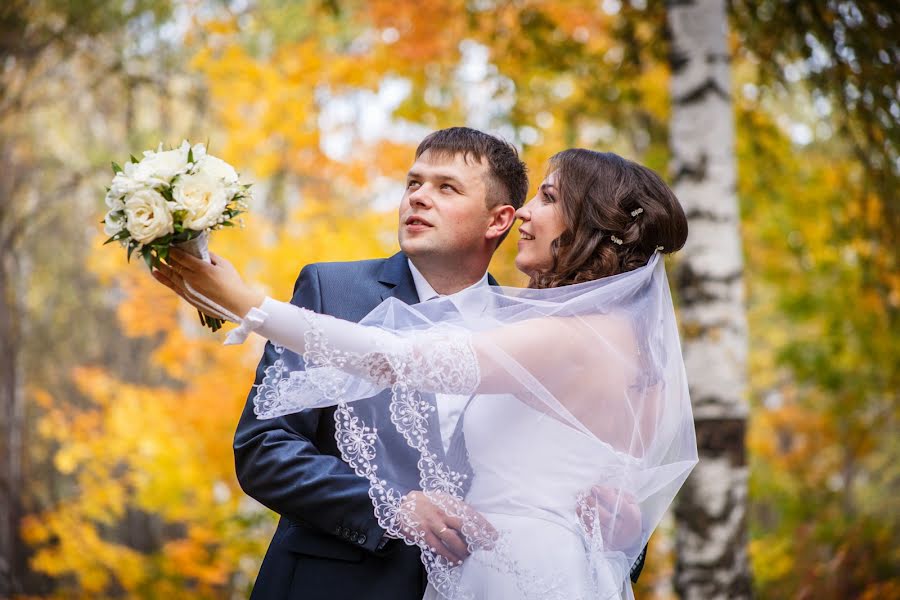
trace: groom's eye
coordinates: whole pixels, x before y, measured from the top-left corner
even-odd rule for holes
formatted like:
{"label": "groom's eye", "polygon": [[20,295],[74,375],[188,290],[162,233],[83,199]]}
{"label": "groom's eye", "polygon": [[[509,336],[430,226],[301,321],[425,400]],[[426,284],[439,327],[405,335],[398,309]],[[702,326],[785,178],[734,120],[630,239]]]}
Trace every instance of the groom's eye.
{"label": "groom's eye", "polygon": [[407,187],[408,189],[419,185],[419,182],[414,180],[411,180],[407,182]]}
{"label": "groom's eye", "polygon": [[456,188],[449,184],[445,183],[446,184],[442,184],[441,189],[446,191],[450,191],[457,192]]}

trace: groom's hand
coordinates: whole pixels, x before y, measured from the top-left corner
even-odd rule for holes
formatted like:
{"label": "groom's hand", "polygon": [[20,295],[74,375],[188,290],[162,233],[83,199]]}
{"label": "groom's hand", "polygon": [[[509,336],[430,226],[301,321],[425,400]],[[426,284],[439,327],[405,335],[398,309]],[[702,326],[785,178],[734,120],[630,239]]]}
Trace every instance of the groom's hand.
{"label": "groom's hand", "polygon": [[596,484],[582,498],[577,507],[578,516],[589,535],[593,535],[595,523],[599,525],[600,533],[607,549],[625,550],[639,540],[642,525],[640,507],[632,495],[624,491]]}
{"label": "groom's hand", "polygon": [[486,547],[496,539],[497,532],[491,524],[479,513],[462,501],[450,495],[438,492],[432,492],[428,495],[420,491],[413,491],[405,496],[400,510],[401,530],[407,540],[427,547],[453,564],[459,564],[469,556],[470,543],[473,547]]}

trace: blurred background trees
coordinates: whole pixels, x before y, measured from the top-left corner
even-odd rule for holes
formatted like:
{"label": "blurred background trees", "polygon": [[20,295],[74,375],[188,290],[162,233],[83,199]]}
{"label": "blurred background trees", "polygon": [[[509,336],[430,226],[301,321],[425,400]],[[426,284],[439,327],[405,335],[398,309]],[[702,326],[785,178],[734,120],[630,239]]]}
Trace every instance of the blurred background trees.
{"label": "blurred background trees", "polygon": [[[100,248],[103,187],[111,176],[108,163],[162,142],[209,141],[210,151],[233,163],[254,186],[256,200],[244,230],[217,233],[213,246],[270,293],[286,298],[302,264],[388,255],[396,248],[394,212],[416,142],[433,129],[462,123],[499,133],[521,148],[536,185],[549,155],[569,145],[616,151],[679,181],[679,155],[671,141],[678,132],[670,18],[683,2],[624,1],[420,2],[392,0],[210,2],[14,0],[0,7],[0,353],[3,391],[0,400],[0,596],[245,598],[275,524],[271,514],[242,494],[234,478],[230,442],[261,347],[224,350],[196,321],[196,315],[158,290],[141,264],[127,265],[115,248]],[[892,573],[897,561],[897,461],[900,277],[897,270],[898,84],[900,11],[886,3],[854,1],[798,2],[732,0],[726,5],[731,76],[724,103],[734,122],[734,139],[708,140],[710,151],[735,154],[748,340],[746,393],[737,379],[727,397],[750,406],[746,442],[750,496],[721,485],[722,501],[703,508],[717,518],[739,517],[735,537],[749,536],[750,571],[742,561],[743,543],[713,557],[705,517],[690,524],[696,574],[721,587],[729,564],[764,598],[900,598]],[[671,533],[681,520],[656,533],[637,597],[674,598],[673,571],[692,577]],[[512,266],[513,244],[504,244],[491,270],[504,284],[524,283]],[[692,300],[681,282],[692,253],[686,251],[671,270],[686,311]],[[743,455],[743,425],[713,440]],[[738,240],[726,227],[713,240],[726,246]],[[703,331],[687,322],[685,344]],[[702,514],[688,503],[678,513]]]}

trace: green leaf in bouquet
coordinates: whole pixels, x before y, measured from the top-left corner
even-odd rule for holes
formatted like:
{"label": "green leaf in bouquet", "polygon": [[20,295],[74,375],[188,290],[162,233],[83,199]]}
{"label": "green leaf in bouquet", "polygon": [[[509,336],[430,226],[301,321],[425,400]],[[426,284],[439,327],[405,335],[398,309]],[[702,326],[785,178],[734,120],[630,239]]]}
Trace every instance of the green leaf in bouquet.
{"label": "green leaf in bouquet", "polygon": [[134,155],[130,155],[130,162],[134,164],[136,164],[140,162]]}
{"label": "green leaf in bouquet", "polygon": [[141,255],[148,267],[152,270],[154,263],[152,252],[152,246],[144,246],[141,250]]}
{"label": "green leaf in bouquet", "polygon": [[219,224],[223,227],[233,227],[236,225],[231,221],[226,221]]}
{"label": "green leaf in bouquet", "polygon": [[[105,245],[116,241],[120,241],[123,239],[128,237],[129,233],[125,228],[116,233],[102,244]],[[103,223],[103,221],[100,222]]]}
{"label": "green leaf in bouquet", "polygon": [[157,252],[159,260],[167,260],[169,255],[170,247],[169,245],[157,247]]}
{"label": "green leaf in bouquet", "polygon": [[189,150],[187,158],[187,162],[190,163],[194,163],[194,161],[192,147]]}
{"label": "green leaf in bouquet", "polygon": [[130,259],[132,254],[134,251],[139,245],[139,243],[133,240],[131,240],[128,245],[127,258],[127,262],[131,263],[130,262]]}
{"label": "green leaf in bouquet", "polygon": [[154,248],[158,249],[160,247],[164,247],[170,245],[174,236],[173,234],[168,234],[161,237],[155,240],[154,240],[152,244]]}
{"label": "green leaf in bouquet", "polygon": [[121,166],[117,163],[114,160],[111,164],[113,172],[116,174],[123,172],[123,170]]}
{"label": "green leaf in bouquet", "polygon": [[157,191],[169,202],[174,202],[174,196],[173,198],[172,188],[169,186],[160,186]]}

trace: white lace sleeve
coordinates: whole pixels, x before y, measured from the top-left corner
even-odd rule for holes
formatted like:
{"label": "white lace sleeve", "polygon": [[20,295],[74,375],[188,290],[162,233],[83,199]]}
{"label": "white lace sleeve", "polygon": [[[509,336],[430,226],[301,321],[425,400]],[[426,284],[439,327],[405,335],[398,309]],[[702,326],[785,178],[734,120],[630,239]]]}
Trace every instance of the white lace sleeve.
{"label": "white lace sleeve", "polygon": [[400,383],[423,392],[455,394],[468,394],[475,390],[480,379],[478,363],[469,332],[447,327],[439,327],[401,335],[375,327],[361,325],[321,314],[267,297],[261,307],[252,309],[226,339],[225,345],[242,343],[250,333],[254,332],[268,339],[275,345],[284,347],[303,357],[306,368],[332,368],[366,380],[381,388]]}

